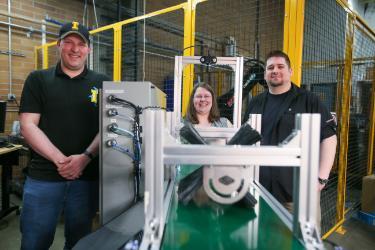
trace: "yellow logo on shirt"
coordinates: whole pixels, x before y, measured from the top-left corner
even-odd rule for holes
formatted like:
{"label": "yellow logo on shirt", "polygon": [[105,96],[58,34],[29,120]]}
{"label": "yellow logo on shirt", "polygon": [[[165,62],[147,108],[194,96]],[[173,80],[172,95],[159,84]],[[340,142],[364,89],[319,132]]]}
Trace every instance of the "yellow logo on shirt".
{"label": "yellow logo on shirt", "polygon": [[91,90],[91,95],[89,97],[91,102],[95,104],[97,104],[98,100],[97,99],[99,91],[98,90],[96,87],[93,87]]}

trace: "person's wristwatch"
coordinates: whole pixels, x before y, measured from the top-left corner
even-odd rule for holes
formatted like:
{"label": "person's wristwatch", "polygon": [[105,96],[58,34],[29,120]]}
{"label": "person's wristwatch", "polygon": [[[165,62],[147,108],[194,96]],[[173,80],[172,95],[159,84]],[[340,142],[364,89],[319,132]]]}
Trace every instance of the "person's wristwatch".
{"label": "person's wristwatch", "polygon": [[319,177],[318,176],[318,180],[321,185],[326,185],[328,183],[328,179],[323,179]]}
{"label": "person's wristwatch", "polygon": [[87,150],[86,150],[82,153],[85,155],[89,157],[91,161],[92,160],[93,160],[95,156]]}

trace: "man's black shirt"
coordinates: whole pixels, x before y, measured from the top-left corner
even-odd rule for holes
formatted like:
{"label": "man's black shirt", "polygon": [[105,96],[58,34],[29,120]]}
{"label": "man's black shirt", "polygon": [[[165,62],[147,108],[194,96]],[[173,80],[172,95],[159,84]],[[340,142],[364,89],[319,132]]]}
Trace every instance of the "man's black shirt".
{"label": "man's black shirt", "polygon": [[271,141],[272,129],[271,123],[272,125],[278,113],[281,106],[288,94],[288,92],[278,95],[274,95],[270,93],[267,94],[267,100],[264,107],[264,111],[262,115],[262,124],[266,124],[262,128],[261,132],[262,136],[261,144],[264,145],[270,145]]}
{"label": "man's black shirt", "polygon": [[[262,114],[262,135],[263,139],[261,145],[277,145],[285,139],[293,131],[295,124],[295,115],[299,113],[317,113],[321,114],[321,128],[320,141],[321,141],[336,134],[336,125],[332,116],[328,110],[316,95],[306,90],[299,88],[292,83],[291,89],[278,97],[271,95],[268,90],[253,98],[250,103],[247,111],[245,117],[249,117],[249,114]],[[291,202],[293,191],[293,168],[279,167],[261,167],[260,172],[260,182],[265,187],[281,202]]]}
{"label": "man's black shirt", "polygon": [[[99,131],[99,116],[98,103],[93,102],[98,96],[98,91],[102,86],[102,82],[110,79],[104,75],[96,73],[86,68],[81,74],[73,78],[71,78],[63,72],[59,62],[56,66],[45,70],[40,70],[32,72],[26,79],[22,94],[20,108],[20,113],[35,113],[40,114],[39,128],[44,132],[49,139],[64,155],[69,156],[75,154],[81,154],[91,143]],[[31,163],[28,169],[28,175],[33,178],[42,180],[53,181],[61,181],[66,180],[58,174],[56,167],[53,163],[37,153],[33,151]],[[80,179],[97,179],[98,175],[98,158],[96,158],[86,167]]]}

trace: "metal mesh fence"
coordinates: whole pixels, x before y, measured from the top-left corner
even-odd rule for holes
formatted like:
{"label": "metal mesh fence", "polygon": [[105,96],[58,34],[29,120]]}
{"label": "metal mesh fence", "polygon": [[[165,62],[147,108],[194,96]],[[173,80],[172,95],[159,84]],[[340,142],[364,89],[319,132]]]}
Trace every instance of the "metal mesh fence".
{"label": "metal mesh fence", "polygon": [[182,9],[176,11],[167,13],[140,21],[133,27],[126,27],[126,32],[130,33],[135,31],[133,30],[138,28],[138,41],[131,44],[126,50],[132,50],[136,53],[128,53],[134,58],[129,58],[129,61],[125,61],[128,66],[127,75],[134,79],[151,81],[155,85],[166,92],[168,95],[174,91],[170,92],[171,86],[166,86],[166,82],[171,79],[173,79],[174,69],[174,57],[178,55],[182,55],[183,47],[184,25],[184,14]]}
{"label": "metal mesh fence", "polygon": [[[247,108],[247,98],[251,90],[257,82],[264,84],[263,78],[264,66],[262,61],[268,52],[275,49],[282,49],[283,45],[284,1],[278,0],[256,1],[258,0],[248,1],[216,0],[201,3],[197,5],[196,14],[196,20],[195,55],[206,55],[208,54],[216,56],[240,56],[244,57],[243,110]],[[233,87],[234,82],[232,76],[233,72],[229,71],[225,68],[196,67],[195,74],[195,81],[206,81],[214,87],[218,96],[218,102],[222,116],[226,117],[231,120],[233,115],[232,98],[230,92]],[[261,91],[264,88],[256,88]]]}
{"label": "metal mesh fence", "polygon": [[349,145],[347,159],[346,200],[345,208],[348,210],[358,208],[360,204],[362,178],[367,174],[367,163],[369,154],[368,149],[370,117],[370,100],[373,89],[373,77],[370,72],[374,68],[375,62],[375,43],[374,38],[368,35],[360,24],[356,24],[354,35],[353,55],[352,74],[352,87],[350,113],[349,140]]}
{"label": "metal mesh fence", "polygon": [[111,77],[113,76],[113,63],[114,45],[113,33],[114,33],[112,29],[106,30],[102,32],[94,34],[92,37],[92,50],[90,58],[90,62],[94,71],[102,73],[107,75]]}
{"label": "metal mesh fence", "polygon": [[[55,45],[48,44],[44,46],[47,46],[47,55],[48,53],[47,59],[48,67],[50,67],[56,64],[59,59],[58,50],[56,46],[57,45]],[[43,52],[44,54],[43,49],[42,47],[36,50],[37,64],[36,66],[35,64],[35,69],[43,69],[43,59],[44,61]]]}
{"label": "metal mesh fence", "polygon": [[157,16],[138,21],[129,25],[123,26],[122,61],[122,80],[127,81],[149,81],[167,94],[167,108],[172,110],[173,104],[174,66],[175,56],[182,55],[183,51],[184,25],[184,13],[182,9],[162,14]]}
{"label": "metal mesh fence", "polygon": [[56,45],[52,46],[49,46],[48,49],[48,67],[52,67],[53,66],[58,62],[59,58],[59,53]]}
{"label": "metal mesh fence", "polygon": [[[186,2],[186,0],[165,0],[161,1],[144,1],[146,2],[145,9],[146,10],[145,13],[148,13],[163,9],[168,7],[180,4]],[[142,8],[143,10],[143,5]]]}
{"label": "metal mesh fence", "polygon": [[[335,0],[306,0],[305,5],[304,42],[303,51],[302,76],[302,82],[301,86],[313,92],[318,96],[331,112],[337,112],[339,107],[338,90],[342,84],[345,49],[345,38],[347,14],[343,8],[337,4]],[[336,163],[331,173],[328,184],[321,194],[322,226],[322,235],[335,225],[338,176],[338,169]]]}

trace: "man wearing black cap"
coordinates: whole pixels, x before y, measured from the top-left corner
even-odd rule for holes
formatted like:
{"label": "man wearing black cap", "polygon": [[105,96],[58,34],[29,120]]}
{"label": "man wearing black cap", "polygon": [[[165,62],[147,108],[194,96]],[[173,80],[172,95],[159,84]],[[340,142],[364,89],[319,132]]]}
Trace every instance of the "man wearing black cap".
{"label": "man wearing black cap", "polygon": [[57,223],[62,211],[64,215],[66,240],[64,249],[71,249],[77,241],[91,231],[91,223],[98,206],[98,143],[99,119],[97,99],[98,90],[101,86],[103,81],[110,80],[107,76],[93,72],[86,67],[86,59],[90,52],[89,41],[89,33],[87,28],[77,22],[71,22],[62,26],[59,35],[57,45],[61,60],[52,68],[32,72],[26,79],[21,98],[20,117],[21,133],[32,149],[32,159],[27,171],[27,176],[24,188],[23,204],[21,216],[21,230],[22,236],[21,249],[48,249],[52,244]]}

